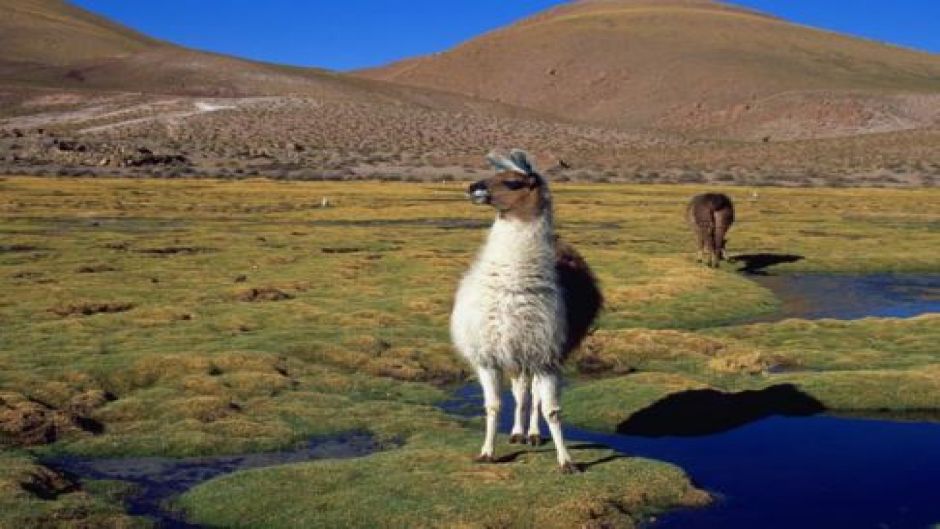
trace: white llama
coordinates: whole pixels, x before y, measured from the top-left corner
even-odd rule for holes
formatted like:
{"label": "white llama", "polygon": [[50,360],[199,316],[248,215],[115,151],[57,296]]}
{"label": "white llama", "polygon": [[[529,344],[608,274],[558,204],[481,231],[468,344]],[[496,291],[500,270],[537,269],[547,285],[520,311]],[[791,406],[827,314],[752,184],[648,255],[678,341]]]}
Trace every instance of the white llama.
{"label": "white llama", "polygon": [[547,184],[524,151],[512,150],[508,158],[493,152],[487,158],[499,172],[495,176],[472,184],[467,191],[473,203],[492,205],[498,212],[481,253],[460,282],[451,319],[451,335],[457,350],[477,371],[484,395],[486,418],[486,434],[478,462],[494,462],[496,428],[500,402],[500,374],[504,371],[510,376],[516,408],[510,443],[525,443],[524,420],[526,401],[531,387],[532,403],[528,427],[529,440],[533,445],[541,442],[538,419],[540,409],[549,427],[562,471],[566,473],[579,472],[564,444],[558,398],[559,372],[564,359],[581,342],[601,307],[602,298],[589,267],[572,247],[557,240],[554,230],[551,196]]}

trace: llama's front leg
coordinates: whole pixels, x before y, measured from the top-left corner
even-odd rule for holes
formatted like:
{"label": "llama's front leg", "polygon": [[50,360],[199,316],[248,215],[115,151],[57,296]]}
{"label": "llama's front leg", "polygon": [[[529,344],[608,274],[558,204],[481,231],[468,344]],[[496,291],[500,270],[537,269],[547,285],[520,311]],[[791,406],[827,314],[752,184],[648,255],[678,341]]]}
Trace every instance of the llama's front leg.
{"label": "llama's front leg", "polygon": [[536,380],[539,390],[542,411],[547,423],[556,448],[557,458],[562,472],[568,474],[581,472],[579,468],[574,464],[565,446],[562,431],[560,416],[561,410],[558,400],[558,376],[553,374],[537,375]]}
{"label": "llama's front leg", "polygon": [[530,418],[528,432],[528,437],[529,443],[533,446],[540,446],[542,442],[539,423],[540,415],[540,406],[541,400],[538,385],[533,378],[531,386],[531,399]]}
{"label": "llama's front leg", "polygon": [[521,374],[511,379],[515,407],[514,412],[514,421],[509,442],[512,444],[525,444],[526,441],[523,426],[525,409],[528,398],[530,382],[529,375]]}
{"label": "llama's front leg", "polygon": [[490,463],[495,461],[495,442],[497,427],[497,423],[500,407],[499,373],[496,369],[482,367],[478,369],[478,377],[483,390],[485,412],[486,416],[485,420],[486,424],[485,436],[481,453],[477,458],[477,462],[483,462]]}

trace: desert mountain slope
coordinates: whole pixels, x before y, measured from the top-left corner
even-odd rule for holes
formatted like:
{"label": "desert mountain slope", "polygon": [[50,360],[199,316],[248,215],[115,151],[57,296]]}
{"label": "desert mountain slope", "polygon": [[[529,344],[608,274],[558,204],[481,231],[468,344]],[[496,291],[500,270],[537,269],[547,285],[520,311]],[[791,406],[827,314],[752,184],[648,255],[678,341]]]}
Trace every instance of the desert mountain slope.
{"label": "desert mountain slope", "polygon": [[[936,57],[793,26],[769,17],[705,1],[591,1],[570,4],[482,37],[443,55],[403,63],[371,74],[394,81],[268,64],[188,49],[147,37],[59,0],[0,0],[0,174],[121,175],[351,179],[362,178],[436,180],[477,178],[483,166],[481,155],[493,147],[526,147],[552,178],[608,181],[766,184],[933,185],[940,177],[940,111]],[[418,87],[400,83],[424,76]]]}
{"label": "desert mountain slope", "polygon": [[159,42],[60,0],[0,0],[3,15],[0,19],[0,47],[3,61],[37,65],[65,65],[82,61],[118,57],[161,46]]}
{"label": "desert mountain slope", "polygon": [[[32,90],[34,94],[46,89],[92,93],[111,92],[136,92],[150,94],[203,97],[228,97],[294,95],[320,98],[408,104],[444,108],[485,107],[511,111],[503,106],[474,101],[464,96],[349,77],[319,69],[282,66],[189,49],[149,37],[60,0],[0,0],[0,83],[13,93],[17,87]],[[8,91],[5,101],[13,99]]]}
{"label": "desert mountain slope", "polygon": [[482,154],[493,147],[524,145],[537,152],[558,156],[667,141],[641,134],[573,124],[531,110],[442,91],[350,76],[316,69],[281,66],[188,49],[146,37],[58,0],[0,0],[0,7],[14,15],[0,18],[0,34],[6,47],[0,48],[0,170],[49,172],[65,167],[100,173],[142,171],[148,174],[227,174],[350,177],[375,174],[396,175],[420,173],[432,179],[481,164]]}
{"label": "desert mountain slope", "polygon": [[796,25],[762,14],[706,0],[587,0],[568,4],[467,42],[450,51],[358,73],[365,77],[446,90],[537,109],[565,117],[618,126],[660,128],[740,136],[769,135],[777,137],[831,136],[914,128],[935,123],[940,114],[940,57]]}

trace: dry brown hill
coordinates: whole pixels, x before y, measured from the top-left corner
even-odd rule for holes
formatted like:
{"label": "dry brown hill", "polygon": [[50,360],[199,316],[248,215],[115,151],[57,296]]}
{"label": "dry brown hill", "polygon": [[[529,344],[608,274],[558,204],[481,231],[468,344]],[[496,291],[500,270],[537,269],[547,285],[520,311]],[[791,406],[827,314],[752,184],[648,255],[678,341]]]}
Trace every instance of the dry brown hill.
{"label": "dry brown hill", "polygon": [[[57,0],[0,0],[0,169],[0,174],[97,174],[354,179],[359,178],[414,179],[475,178],[482,166],[480,155],[493,147],[527,147],[553,178],[640,182],[713,182],[750,184],[933,185],[940,177],[939,127],[922,128],[938,115],[935,57],[795,27],[768,17],[708,2],[592,1],[568,5],[481,38],[440,57],[399,64],[379,76],[400,79],[419,74],[435,81],[419,87],[316,70],[279,66],[191,50],[152,39]],[[719,135],[721,139],[692,139],[666,131],[641,131],[655,127]],[[749,137],[773,134],[773,142],[728,140],[728,136]],[[832,138],[776,141],[809,133]]]}
{"label": "dry brown hill", "polygon": [[0,0],[3,16],[0,20],[0,47],[3,61],[37,65],[65,65],[79,61],[119,57],[160,46],[159,42],[60,0]]}
{"label": "dry brown hill", "polygon": [[37,94],[44,90],[100,93],[104,91],[211,97],[298,95],[320,98],[413,104],[443,108],[485,107],[511,112],[508,108],[487,102],[476,102],[464,96],[350,77],[319,69],[282,66],[193,50],[156,40],[74,6],[63,0],[0,0],[0,88],[5,88],[9,100],[13,91],[22,96],[22,89]]}
{"label": "dry brown hill", "polygon": [[749,138],[790,138],[849,135],[860,132],[879,132],[918,128],[940,122],[940,55],[917,52],[792,24],[777,18],[707,0],[584,0],[563,6],[470,41],[447,52],[358,73],[365,77],[446,90],[546,111],[560,116],[616,126],[657,128]]}
{"label": "dry brown hill", "polygon": [[596,151],[608,145],[629,146],[659,141],[646,136],[567,123],[535,111],[442,91],[354,77],[321,70],[274,65],[192,50],[146,37],[59,0],[0,0],[0,8],[10,16],[0,18],[0,167],[0,172],[71,172],[167,174],[257,174],[273,176],[416,176],[438,178],[480,165],[481,155],[494,146],[526,145],[534,151],[557,156]]}

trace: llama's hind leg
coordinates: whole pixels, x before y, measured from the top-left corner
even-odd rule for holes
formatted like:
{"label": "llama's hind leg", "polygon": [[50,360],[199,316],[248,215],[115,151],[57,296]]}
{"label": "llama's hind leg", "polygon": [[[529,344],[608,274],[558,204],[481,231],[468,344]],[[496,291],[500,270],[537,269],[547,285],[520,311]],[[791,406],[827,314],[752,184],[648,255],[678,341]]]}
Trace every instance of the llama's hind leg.
{"label": "llama's hind leg", "polygon": [[696,261],[699,263],[704,263],[706,256],[706,228],[698,224],[693,224],[693,230],[696,236],[697,246]]}
{"label": "llama's hind leg", "polygon": [[538,385],[533,378],[531,386],[531,397],[530,418],[528,430],[528,442],[533,446],[540,446],[542,443],[539,421],[540,417],[540,406],[541,400]]}
{"label": "llama's hind leg", "polygon": [[538,386],[540,395],[542,412],[548,425],[556,449],[557,459],[562,472],[567,474],[580,472],[579,468],[573,462],[564,442],[560,418],[561,410],[558,401],[558,376],[553,374],[543,374],[536,377],[535,382]]}
{"label": "llama's hind leg", "polygon": [[716,227],[714,235],[714,243],[717,254],[717,261],[727,260],[726,245],[727,242],[726,237],[727,233],[730,228],[730,224],[724,223],[723,219],[719,219],[719,222],[716,223]]}
{"label": "llama's hind leg", "polygon": [[514,421],[509,442],[512,444],[525,444],[526,440],[523,427],[525,410],[528,399],[530,381],[530,377],[525,374],[520,374],[512,378],[512,391],[514,399]]}
{"label": "llama's hind leg", "polygon": [[706,265],[713,268],[718,268],[720,256],[719,258],[720,247],[715,245],[716,228],[714,224],[708,226],[703,235],[704,239],[704,249],[706,256]]}
{"label": "llama's hind leg", "polygon": [[482,387],[484,399],[486,429],[483,446],[480,455],[475,459],[479,462],[494,462],[496,430],[497,430],[497,423],[500,407],[499,374],[498,370],[491,368],[479,367],[478,372],[479,380]]}

